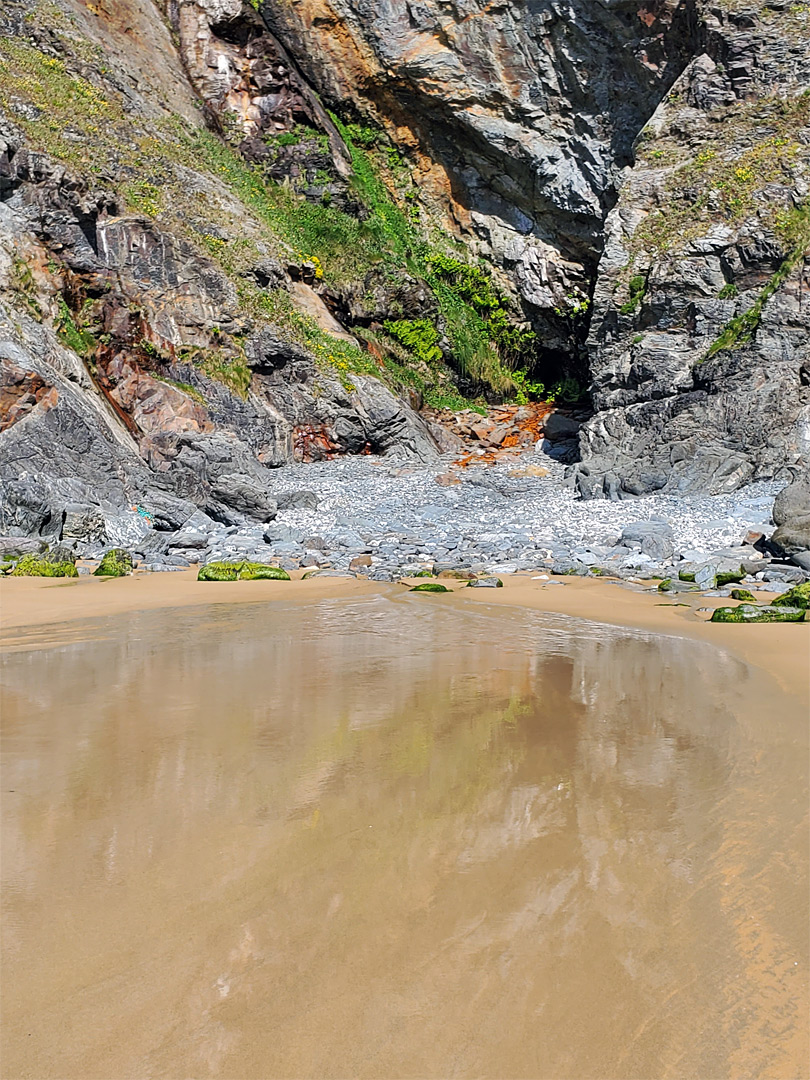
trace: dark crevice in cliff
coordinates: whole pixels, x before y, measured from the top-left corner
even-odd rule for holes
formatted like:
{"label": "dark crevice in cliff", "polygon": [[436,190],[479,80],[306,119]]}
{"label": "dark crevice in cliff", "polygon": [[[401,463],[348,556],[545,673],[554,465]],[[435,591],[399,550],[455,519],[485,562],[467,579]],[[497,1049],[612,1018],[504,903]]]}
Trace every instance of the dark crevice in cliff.
{"label": "dark crevice in cliff", "polygon": [[[546,138],[541,117],[532,126],[518,102],[488,84],[479,103],[470,91],[470,108],[448,96],[437,95],[431,81],[423,82],[406,65],[355,87],[352,100],[334,88],[341,83],[315,59],[310,40],[291,34],[289,17],[272,3],[262,4],[260,14],[331,108],[344,113],[348,106],[360,116],[383,120],[390,132],[406,128],[419,144],[420,151],[443,168],[450,184],[450,210],[461,236],[475,243],[495,266],[512,279],[524,314],[539,336],[535,373],[547,382],[573,374],[582,383],[588,382],[587,340],[590,316],[579,314],[573,327],[565,298],[592,297],[604,244],[604,222],[618,200],[618,171],[632,163],[635,139],[685,68],[706,43],[695,0],[684,0],[675,7],[662,0],[598,8],[575,0],[560,4],[535,2],[527,3],[526,19],[536,21],[535,38],[551,55],[558,88],[546,81],[536,87],[532,102],[558,112],[572,130],[567,156],[550,151],[544,163],[538,160],[531,140]],[[561,267],[557,284],[551,282],[554,300],[543,300],[518,280],[518,269],[504,247],[509,236],[532,239],[558,250]],[[435,24],[430,25],[438,44],[452,52],[454,41]],[[421,22],[413,33],[426,32]],[[494,116],[492,126],[481,114]]]}

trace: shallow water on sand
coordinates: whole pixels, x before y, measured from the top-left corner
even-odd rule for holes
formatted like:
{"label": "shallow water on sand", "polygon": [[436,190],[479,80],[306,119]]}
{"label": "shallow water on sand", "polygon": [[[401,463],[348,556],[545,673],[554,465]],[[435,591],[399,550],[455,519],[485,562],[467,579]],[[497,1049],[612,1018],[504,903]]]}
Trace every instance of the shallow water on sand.
{"label": "shallow water on sand", "polygon": [[2,808],[3,994],[2,1077],[19,1078],[537,1077],[539,1078],[807,1076],[808,940],[807,717],[763,675],[707,646],[520,611],[459,610],[438,597],[359,599],[159,611],[38,631],[4,659]]}

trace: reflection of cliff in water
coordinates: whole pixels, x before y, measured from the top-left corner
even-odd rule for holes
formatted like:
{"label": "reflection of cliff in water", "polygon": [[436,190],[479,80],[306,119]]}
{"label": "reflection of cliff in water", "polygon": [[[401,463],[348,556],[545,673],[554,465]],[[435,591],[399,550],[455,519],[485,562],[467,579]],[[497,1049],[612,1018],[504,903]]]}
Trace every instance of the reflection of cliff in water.
{"label": "reflection of cliff in water", "polygon": [[[139,979],[104,966],[138,942],[143,969],[162,982],[165,1005],[149,1020],[164,1037],[139,1041],[122,1016],[111,1020],[138,1071],[213,1070],[223,1075],[538,1075],[611,1076],[722,1074],[735,1056],[753,1073],[782,1064],[803,1007],[789,964],[802,946],[804,896],[780,853],[795,846],[803,818],[802,765],[778,720],[762,731],[760,686],[743,664],[703,646],[525,613],[477,614],[412,598],[143,614],[124,627],[98,623],[93,640],[9,656],[4,675],[8,787],[20,792],[12,813],[4,812],[4,873],[13,886],[11,960],[32,997],[50,962],[81,973],[81,987],[104,977]],[[75,930],[66,941],[52,923],[56,895]],[[110,934],[104,961],[86,942]],[[79,1011],[86,991],[77,991],[65,1009]],[[807,851],[799,845],[799,871],[806,872]],[[171,962],[150,968],[152,953]]]}

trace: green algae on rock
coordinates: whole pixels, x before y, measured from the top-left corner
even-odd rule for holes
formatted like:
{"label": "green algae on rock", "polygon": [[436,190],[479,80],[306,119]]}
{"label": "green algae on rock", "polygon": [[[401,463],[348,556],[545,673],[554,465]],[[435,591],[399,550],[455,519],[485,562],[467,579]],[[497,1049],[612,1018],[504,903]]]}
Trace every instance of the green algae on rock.
{"label": "green algae on rock", "polygon": [[786,622],[799,622],[804,620],[805,614],[803,609],[792,607],[778,607],[770,606],[756,607],[750,604],[741,604],[736,607],[720,607],[715,610],[710,621],[720,623],[753,623]]}
{"label": "green algae on rock", "polygon": [[129,553],[123,549],[113,548],[104,554],[98,567],[94,572],[94,576],[119,577],[131,574],[133,567],[133,560]]}
{"label": "green algae on rock", "polygon": [[785,593],[778,596],[772,600],[772,605],[780,607],[788,607],[799,608],[803,610],[810,608],[810,582],[803,582],[790,589]]}
{"label": "green algae on rock", "polygon": [[743,601],[755,603],[757,598],[748,590],[744,589],[733,589],[731,592],[731,598],[739,601]]}
{"label": "green algae on rock", "polygon": [[280,568],[253,562],[241,561],[243,562],[212,562],[200,567],[197,580],[202,581],[270,580],[290,580],[289,574]]}
{"label": "green algae on rock", "polygon": [[254,563],[245,562],[242,566],[239,576],[240,580],[290,580],[289,574],[284,570],[277,567]]}
{"label": "green algae on rock", "polygon": [[78,572],[73,562],[66,559],[50,559],[46,556],[27,554],[21,558],[10,572],[10,576],[57,577],[78,577]]}
{"label": "green algae on rock", "polygon": [[425,582],[411,588],[410,591],[414,592],[446,593],[452,591],[438,582]]}
{"label": "green algae on rock", "polygon": [[468,582],[466,587],[477,588],[503,588],[503,582],[500,578],[493,576],[487,576],[475,579]]}
{"label": "green algae on rock", "polygon": [[737,584],[741,582],[745,576],[745,572],[741,571],[727,571],[717,573],[715,579],[715,587],[717,588],[733,584]]}

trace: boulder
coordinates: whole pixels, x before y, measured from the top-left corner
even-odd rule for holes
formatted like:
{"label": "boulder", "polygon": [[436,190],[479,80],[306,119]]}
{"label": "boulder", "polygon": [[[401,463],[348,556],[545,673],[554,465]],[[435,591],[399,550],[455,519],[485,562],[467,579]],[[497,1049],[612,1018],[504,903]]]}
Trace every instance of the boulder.
{"label": "boulder", "polygon": [[772,514],[773,520],[776,526],[792,525],[799,521],[806,519],[810,522],[810,480],[803,478],[795,480],[778,494],[775,499]]}
{"label": "boulder", "polygon": [[735,607],[719,607],[712,613],[711,622],[736,623],[796,622],[804,621],[805,615],[805,610],[797,607],[779,606],[771,605],[759,606],[743,603]]}
{"label": "boulder", "polygon": [[115,548],[107,551],[102,558],[100,564],[94,572],[94,576],[115,577],[122,577],[132,573],[133,565],[132,557],[125,549]]}
{"label": "boulder", "polygon": [[544,438],[552,443],[556,442],[576,439],[580,429],[580,423],[558,412],[553,412],[546,419],[544,423]]}
{"label": "boulder", "polygon": [[276,496],[276,501],[278,510],[317,509],[320,500],[315,492],[308,490],[295,490],[297,491],[282,492]]}
{"label": "boulder", "polygon": [[805,519],[799,518],[779,526],[770,537],[770,545],[777,553],[786,556],[791,556],[810,549],[810,517]]}

